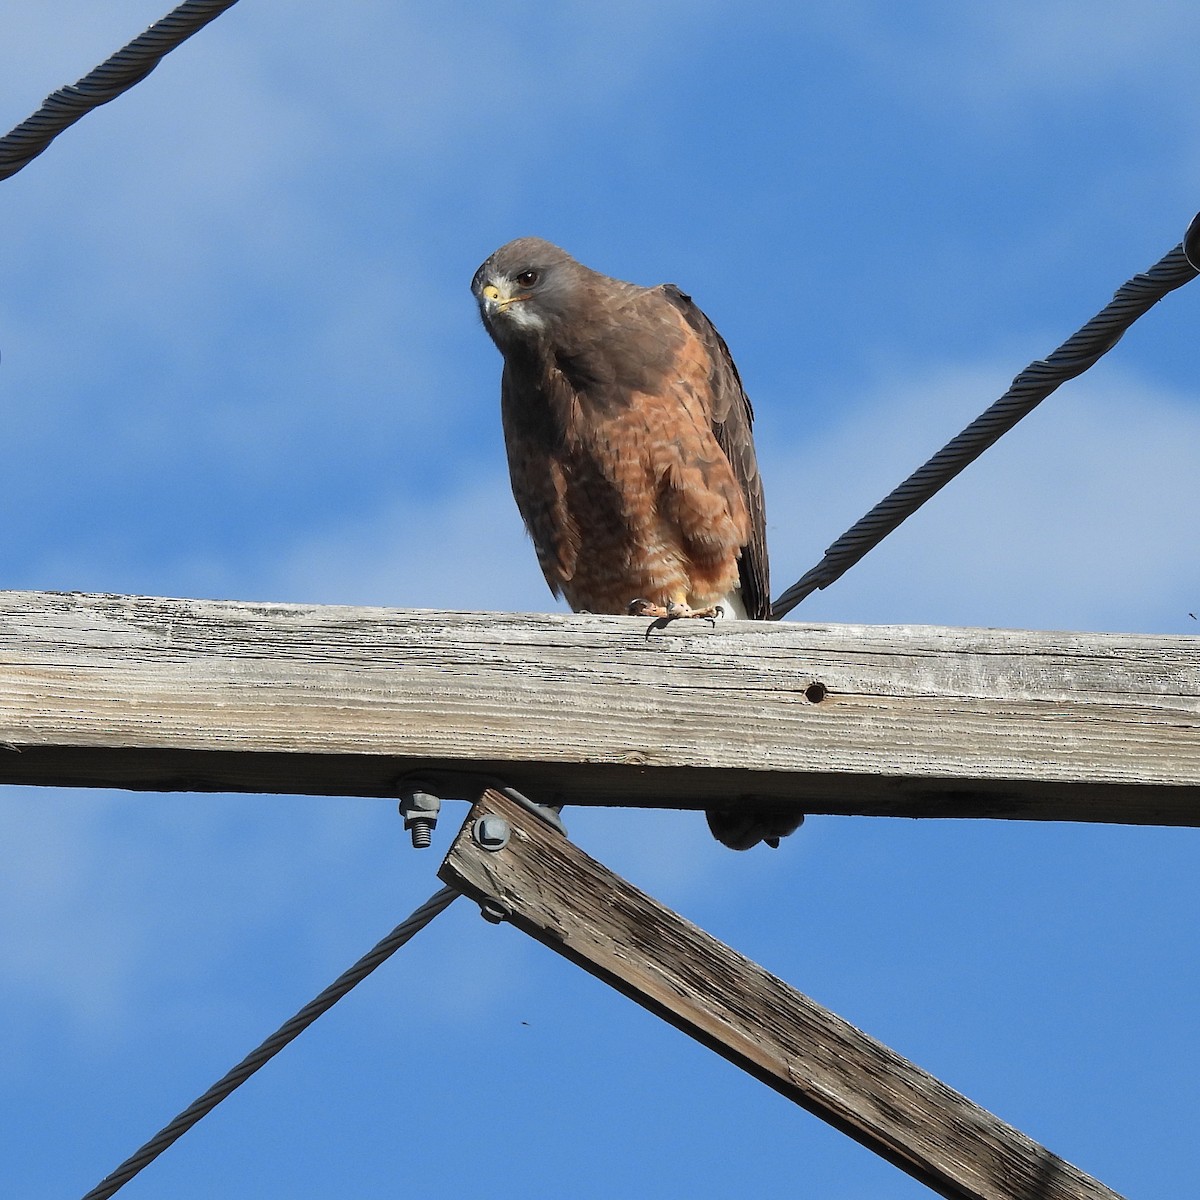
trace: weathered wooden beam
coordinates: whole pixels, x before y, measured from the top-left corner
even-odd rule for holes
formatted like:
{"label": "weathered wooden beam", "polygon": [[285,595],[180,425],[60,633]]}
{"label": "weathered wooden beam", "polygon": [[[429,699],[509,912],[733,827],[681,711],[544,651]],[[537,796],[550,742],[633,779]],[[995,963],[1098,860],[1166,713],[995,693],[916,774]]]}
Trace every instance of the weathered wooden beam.
{"label": "weathered wooden beam", "polygon": [[[73,594],[0,593],[0,782],[318,794],[390,795],[404,772],[432,769],[491,774],[539,798],[577,803],[700,808],[758,796],[808,812],[1200,824],[1200,638],[1018,632],[966,629],[686,621],[647,638],[645,621],[634,618],[439,612],[238,603]],[[459,794],[474,797],[479,788],[465,781]]]}
{"label": "weathered wooden beam", "polygon": [[[441,868],[440,877],[513,924],[946,1197],[956,1200],[1120,1200],[1112,1191],[618,877],[522,807],[490,790],[474,808]],[[475,833],[484,817],[491,819],[484,840],[497,848],[480,846]]]}

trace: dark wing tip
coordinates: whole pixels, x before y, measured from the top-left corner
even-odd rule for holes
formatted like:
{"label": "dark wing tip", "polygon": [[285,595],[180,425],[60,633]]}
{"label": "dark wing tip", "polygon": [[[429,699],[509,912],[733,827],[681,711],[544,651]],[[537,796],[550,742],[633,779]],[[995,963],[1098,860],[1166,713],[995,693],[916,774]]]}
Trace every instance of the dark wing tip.
{"label": "dark wing tip", "polygon": [[752,536],[740,555],[739,572],[743,602],[750,619],[769,620],[771,615],[768,555],[766,541],[765,503],[752,434],[754,413],[736,365],[726,343],[711,321],[686,292],[673,284],[664,284],[661,290],[682,314],[704,346],[711,365],[710,380],[713,396],[712,429],[717,441],[732,467],[750,512]]}

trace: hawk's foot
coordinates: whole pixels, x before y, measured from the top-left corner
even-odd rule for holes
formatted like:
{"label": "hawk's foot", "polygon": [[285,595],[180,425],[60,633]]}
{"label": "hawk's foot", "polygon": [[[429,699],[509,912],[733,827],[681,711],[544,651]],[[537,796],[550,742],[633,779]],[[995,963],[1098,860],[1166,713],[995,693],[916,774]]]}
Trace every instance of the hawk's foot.
{"label": "hawk's foot", "polygon": [[680,619],[707,619],[715,626],[716,620],[724,615],[724,609],[720,604],[694,610],[687,603],[671,601],[664,606],[639,598],[630,603],[627,610],[629,615],[654,617],[647,631],[647,638],[655,629],[662,629],[674,621]]}

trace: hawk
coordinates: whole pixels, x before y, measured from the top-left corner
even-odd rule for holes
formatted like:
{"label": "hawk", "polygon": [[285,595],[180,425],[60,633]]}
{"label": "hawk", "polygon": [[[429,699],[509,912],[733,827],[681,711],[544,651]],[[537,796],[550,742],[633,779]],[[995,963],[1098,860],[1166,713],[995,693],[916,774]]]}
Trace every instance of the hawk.
{"label": "hawk", "polygon": [[[691,617],[770,619],[770,606],[763,492],[752,437],[752,410],[729,350],[717,330],[689,296],[672,284],[644,287],[605,276],[578,262],[560,248],[539,238],[520,238],[501,247],[480,266],[471,284],[486,329],[504,358],[500,406],[513,492],[548,585],[575,610],[602,614],[639,613],[666,620]],[[774,845],[800,823],[794,815],[761,810],[707,814],[715,836],[737,849],[765,840]]]}

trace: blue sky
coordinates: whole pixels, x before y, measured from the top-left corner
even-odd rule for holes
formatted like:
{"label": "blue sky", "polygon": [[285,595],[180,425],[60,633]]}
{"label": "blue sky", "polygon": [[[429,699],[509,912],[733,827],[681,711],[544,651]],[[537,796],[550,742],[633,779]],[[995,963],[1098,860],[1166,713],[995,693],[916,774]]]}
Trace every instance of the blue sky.
{"label": "blue sky", "polygon": [[[1200,12],[1189,2],[687,4],[311,5],[245,0],[0,188],[0,586],[248,599],[543,611],[552,606],[508,493],[497,410],[499,360],[475,316],[467,285],[478,262],[509,237],[538,233],[611,275],[684,286],[723,330],[756,405],[776,593],[804,572],[849,523],[1180,238],[1200,202]],[[724,852],[694,814],[570,811],[573,837],[614,869],[1130,1198],[1195,1191],[1197,833],[1192,830],[814,818],[776,854]],[[121,1193],[123,1197],[406,1195],[905,1198],[927,1191],[509,928],[490,928],[462,901]],[[434,890],[438,853],[414,854],[388,804],[351,798],[167,796],[9,788],[0,803],[0,1192],[32,1198],[80,1195]],[[1160,304],[1086,378],[1069,385],[798,618],[1195,634],[1200,593],[1195,534],[1200,503],[1199,283]],[[0,126],[7,129],[165,12],[163,0],[14,0],[0,19]]]}

